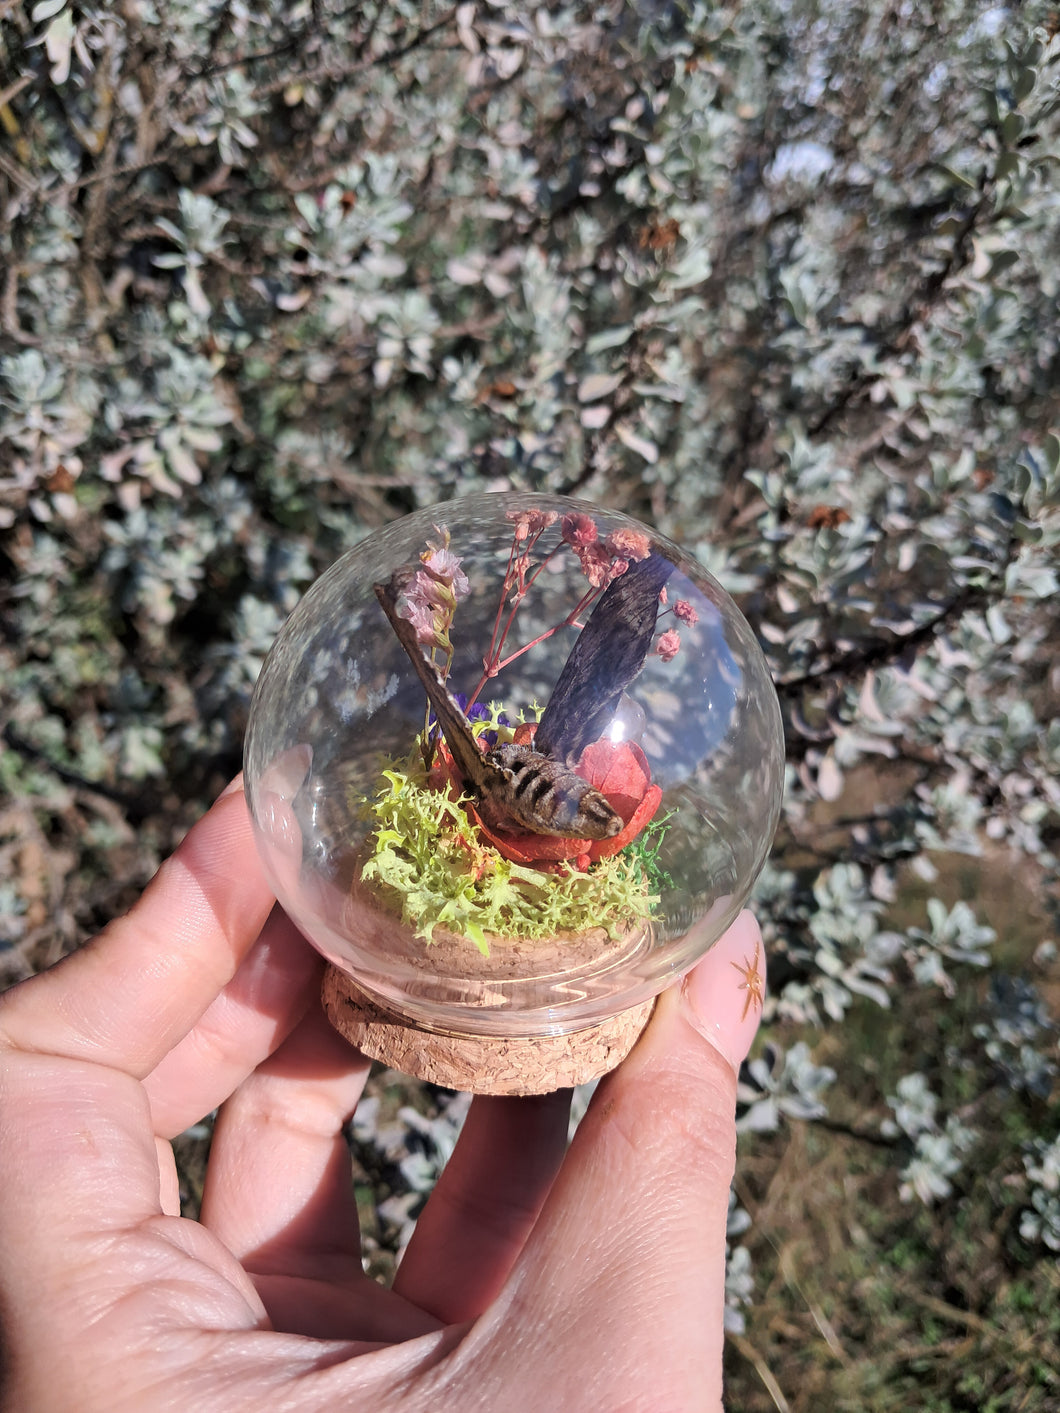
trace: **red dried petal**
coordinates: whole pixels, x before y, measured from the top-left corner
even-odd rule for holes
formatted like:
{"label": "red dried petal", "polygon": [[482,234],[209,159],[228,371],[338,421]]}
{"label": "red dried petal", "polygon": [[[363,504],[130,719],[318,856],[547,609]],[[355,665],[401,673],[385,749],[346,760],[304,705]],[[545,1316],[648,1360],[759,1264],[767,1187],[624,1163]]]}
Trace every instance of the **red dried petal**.
{"label": "red dried petal", "polygon": [[589,848],[590,857],[595,861],[613,856],[635,839],[654,816],[660,806],[662,798],[662,789],[656,785],[651,785],[635,811],[622,831],[613,838],[601,841],[594,841]]}
{"label": "red dried petal", "polygon": [[584,751],[578,765],[578,772],[603,794],[624,820],[628,820],[643,798],[651,780],[650,768],[643,751],[638,745],[628,742],[613,743],[604,739],[589,745]]}
{"label": "red dried petal", "polygon": [[591,847],[588,840],[541,835],[527,831],[509,831],[495,829],[483,822],[473,805],[468,807],[468,813],[484,836],[502,856],[513,862],[536,865],[542,862],[558,862],[577,857]]}

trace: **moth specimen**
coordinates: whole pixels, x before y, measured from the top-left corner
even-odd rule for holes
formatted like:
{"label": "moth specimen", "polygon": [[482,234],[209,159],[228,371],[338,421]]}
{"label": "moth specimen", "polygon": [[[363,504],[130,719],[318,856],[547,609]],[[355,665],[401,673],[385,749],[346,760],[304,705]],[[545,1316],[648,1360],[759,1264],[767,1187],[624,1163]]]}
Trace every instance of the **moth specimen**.
{"label": "moth specimen", "polygon": [[429,698],[451,754],[487,825],[561,837],[603,840],[615,837],[623,828],[622,816],[574,769],[585,747],[602,735],[624,693],[644,665],[654,636],[661,592],[674,566],[657,553],[630,566],[605,589],[576,640],[542,716],[532,744],[502,743],[483,753],[474,737],[467,718],[434,664],[425,656],[412,623],[398,614],[398,601],[417,571],[411,568],[398,569],[388,582],[373,585],[376,596]]}

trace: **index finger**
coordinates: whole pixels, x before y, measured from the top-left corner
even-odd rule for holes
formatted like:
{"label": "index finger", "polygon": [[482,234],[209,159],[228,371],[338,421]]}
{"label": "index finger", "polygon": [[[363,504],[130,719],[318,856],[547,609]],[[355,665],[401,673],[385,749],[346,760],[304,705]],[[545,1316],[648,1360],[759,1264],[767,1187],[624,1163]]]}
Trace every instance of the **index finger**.
{"label": "index finger", "polygon": [[274,900],[260,865],[241,780],[229,787],[161,868],[133,908],[78,951],[40,975],[23,982],[0,997],[0,1045],[91,1061],[143,1078],[182,1039],[231,977],[263,926]]}

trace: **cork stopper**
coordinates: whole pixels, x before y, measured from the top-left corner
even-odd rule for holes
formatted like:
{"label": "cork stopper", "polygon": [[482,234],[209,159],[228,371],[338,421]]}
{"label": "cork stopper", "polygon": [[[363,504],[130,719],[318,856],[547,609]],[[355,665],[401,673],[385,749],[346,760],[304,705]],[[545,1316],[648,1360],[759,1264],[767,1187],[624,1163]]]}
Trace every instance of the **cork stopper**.
{"label": "cork stopper", "polygon": [[648,1022],[655,1004],[653,999],[579,1031],[561,1036],[506,1037],[443,1033],[419,1028],[416,1022],[369,999],[344,971],[329,965],[323,981],[322,1001],[330,1022],[339,1033],[364,1054],[402,1072],[443,1087],[489,1095],[524,1095],[541,1094],[587,1082],[609,1072],[628,1054]]}

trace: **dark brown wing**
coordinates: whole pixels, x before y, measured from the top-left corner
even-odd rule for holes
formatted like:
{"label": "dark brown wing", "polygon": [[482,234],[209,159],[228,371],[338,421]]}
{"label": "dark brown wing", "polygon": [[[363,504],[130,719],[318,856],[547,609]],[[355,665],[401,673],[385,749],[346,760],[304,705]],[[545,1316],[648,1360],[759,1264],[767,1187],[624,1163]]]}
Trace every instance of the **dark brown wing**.
{"label": "dark brown wing", "polygon": [[587,745],[601,738],[621,698],[644,665],[655,631],[661,591],[675,567],[668,560],[655,553],[632,565],[606,588],[578,637],[557,682],[539,724],[534,743],[538,750],[573,767]]}
{"label": "dark brown wing", "polygon": [[475,741],[466,717],[433,664],[425,656],[412,624],[397,614],[397,598],[407,585],[411,576],[410,572],[398,570],[386,584],[374,584],[374,590],[381,606],[420,680],[442,728],[447,745],[464,779],[480,794],[489,788],[488,778],[491,768]]}

